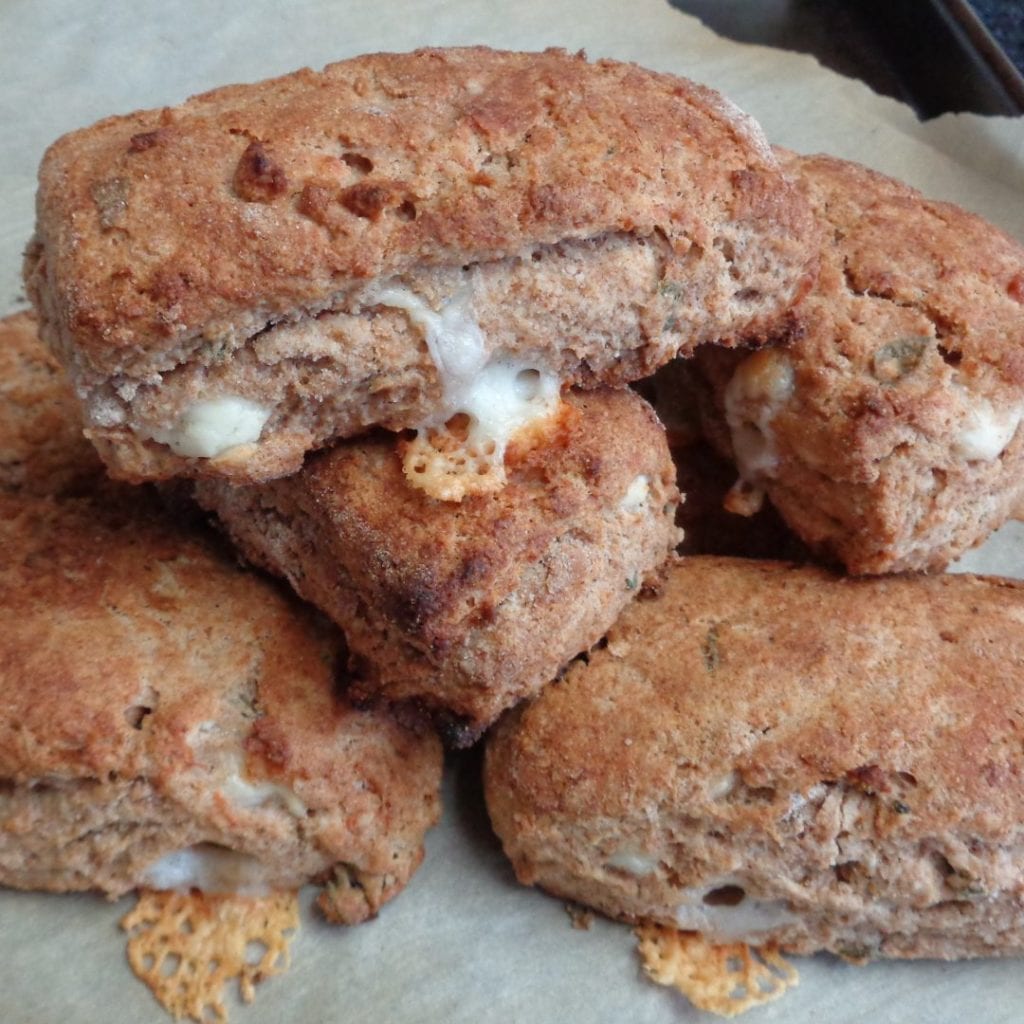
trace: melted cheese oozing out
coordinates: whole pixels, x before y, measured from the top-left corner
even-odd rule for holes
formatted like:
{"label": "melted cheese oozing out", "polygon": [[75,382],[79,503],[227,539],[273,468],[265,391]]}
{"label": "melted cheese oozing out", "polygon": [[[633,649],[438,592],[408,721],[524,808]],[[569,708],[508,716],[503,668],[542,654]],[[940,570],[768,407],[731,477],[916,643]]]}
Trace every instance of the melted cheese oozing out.
{"label": "melted cheese oozing out", "polygon": [[247,399],[235,396],[225,396],[219,398],[200,400],[189,407],[172,429],[157,428],[150,431],[148,436],[160,443],[168,445],[177,456],[213,458],[237,446],[257,442],[272,410]]}
{"label": "melted cheese oozing out", "polygon": [[472,383],[461,395],[455,412],[463,412],[471,418],[467,441],[480,447],[491,441],[495,446],[493,457],[497,462],[502,460],[508,443],[517,432],[537,420],[543,419],[552,413],[559,400],[560,388],[556,378],[525,367],[512,361],[496,360],[483,368]]}
{"label": "melted cheese oozing out", "polygon": [[735,906],[706,904],[703,897],[719,888],[741,884],[736,879],[724,878],[714,885],[694,891],[675,910],[676,923],[680,929],[698,931],[714,941],[731,942],[741,940],[753,940],[767,932],[794,922],[799,919],[780,901],[766,901],[754,899],[747,895]]}
{"label": "melted cheese oozing out", "polygon": [[472,386],[475,377],[487,363],[486,343],[483,334],[470,309],[468,290],[463,290],[450,300],[439,313],[434,311],[411,290],[398,286],[385,286],[371,291],[370,302],[406,311],[410,320],[424,330],[426,344],[440,376],[446,403],[455,406],[452,411],[466,411],[457,409],[460,392]]}
{"label": "melted cheese oozing out", "polygon": [[232,774],[220,788],[221,794],[231,803],[237,807],[248,809],[255,809],[273,803],[279,804],[297,818],[306,817],[307,809],[304,803],[289,789],[278,784],[268,782],[250,783],[237,774]]}
{"label": "melted cheese oozing out", "polygon": [[629,849],[624,849],[617,852],[607,860],[606,867],[637,876],[643,876],[653,873],[658,867],[657,859],[649,855]]}
{"label": "melted cheese oozing out", "polygon": [[974,401],[954,439],[954,453],[971,461],[990,461],[998,458],[1012,440],[1024,416],[1024,406],[1013,407],[997,412],[989,402],[983,399]]}
{"label": "melted cheese oozing out", "polygon": [[141,885],[152,889],[186,891],[193,888],[209,893],[229,893],[247,896],[260,896],[268,893],[267,868],[254,857],[210,844],[200,844],[169,853],[147,867],[141,879]]}
{"label": "melted cheese oozing out", "polygon": [[493,458],[500,462],[511,436],[530,423],[550,415],[557,405],[560,393],[559,380],[552,375],[509,359],[490,359],[484,336],[471,308],[469,288],[461,290],[437,313],[407,288],[391,285],[372,289],[367,298],[369,302],[403,310],[412,322],[423,329],[426,345],[440,377],[443,406],[438,416],[424,427],[440,425],[459,412],[471,418],[468,441],[478,446],[491,442],[495,447]]}
{"label": "melted cheese oozing out", "polygon": [[754,353],[738,366],[725,390],[725,411],[738,468],[743,479],[751,482],[774,474],[779,463],[772,431],[772,422],[794,392],[794,376],[792,366],[787,358],[774,350],[766,349]]}

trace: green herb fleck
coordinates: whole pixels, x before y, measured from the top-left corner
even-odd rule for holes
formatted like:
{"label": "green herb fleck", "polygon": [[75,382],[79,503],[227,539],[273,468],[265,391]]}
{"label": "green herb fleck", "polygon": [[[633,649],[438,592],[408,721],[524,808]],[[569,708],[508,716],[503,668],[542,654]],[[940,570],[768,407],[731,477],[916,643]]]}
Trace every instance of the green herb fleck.
{"label": "green herb fleck", "polygon": [[874,353],[872,368],[873,375],[880,381],[887,384],[894,383],[914,370],[920,362],[932,340],[926,336],[906,336],[882,346]]}
{"label": "green herb fleck", "polygon": [[701,646],[701,650],[706,670],[710,674],[714,674],[720,663],[720,655],[718,637],[718,627],[717,624],[710,627]]}
{"label": "green herb fleck", "polygon": [[910,807],[899,799],[892,802],[892,808],[895,813],[902,815],[910,813]]}

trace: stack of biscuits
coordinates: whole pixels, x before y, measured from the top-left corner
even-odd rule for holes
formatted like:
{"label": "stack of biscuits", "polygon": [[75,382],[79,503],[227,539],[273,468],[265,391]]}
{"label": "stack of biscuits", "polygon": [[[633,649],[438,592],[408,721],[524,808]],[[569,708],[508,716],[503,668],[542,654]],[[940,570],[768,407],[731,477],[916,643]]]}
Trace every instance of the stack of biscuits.
{"label": "stack of biscuits", "polygon": [[493,824],[520,879],[625,920],[799,952],[827,949],[846,957],[1004,955],[1024,949],[1024,908],[1013,863],[1024,807],[1009,784],[1024,768],[1024,586],[1004,579],[911,575],[940,570],[1024,507],[1024,250],[987,223],[850,163],[772,150],[755,123],[716,93],[674,76],[558,51],[524,54],[470,48],[374,55],[104,121],[56,141],[41,164],[36,235],[26,252],[25,279],[36,312],[4,322],[0,449],[5,627],[0,647],[0,884],[24,888],[262,893],[317,883],[325,917],[352,924],[374,914],[412,877],[438,809],[442,749],[486,742],[485,789]]}

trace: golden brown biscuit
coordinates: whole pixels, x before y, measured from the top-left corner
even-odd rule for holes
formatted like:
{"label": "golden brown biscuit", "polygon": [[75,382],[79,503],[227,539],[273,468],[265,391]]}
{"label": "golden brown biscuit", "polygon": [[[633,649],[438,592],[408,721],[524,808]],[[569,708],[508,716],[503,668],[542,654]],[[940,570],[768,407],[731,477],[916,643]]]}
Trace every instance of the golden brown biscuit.
{"label": "golden brown biscuit", "polygon": [[772,942],[797,953],[828,949],[856,961],[878,956],[943,958],[1020,954],[1024,948],[1020,871],[1024,736],[1024,582],[972,576],[841,578],[817,568],[724,558],[688,558],[675,564],[659,596],[630,604],[608,635],[607,644],[500,723],[487,749],[486,792],[491,818],[520,879],[619,917],[702,931],[716,941]]}
{"label": "golden brown biscuit", "polygon": [[299,594],[320,607],[345,630],[357,675],[352,693],[420,704],[432,712],[456,744],[470,743],[502,710],[548,683],[567,661],[597,641],[627,603],[656,575],[679,538],[673,523],[678,495],[663,431],[646,402],[627,389],[570,393],[559,426],[510,451],[508,484],[499,493],[475,496],[456,506],[427,497],[406,482],[391,436],[378,435],[346,442],[311,458],[299,475],[261,485],[237,487],[215,480],[197,484],[199,502],[218,513],[236,544],[254,562],[286,577]]}
{"label": "golden brown biscuit", "polygon": [[172,888],[194,886],[212,891],[290,889],[312,880],[325,885],[319,904],[331,919],[354,922],[371,915],[403,886],[422,858],[423,833],[437,818],[441,750],[434,736],[412,734],[381,713],[355,710],[336,693],[342,651],[337,634],[263,580],[240,570],[206,538],[175,529],[152,498],[140,490],[121,488],[100,500],[0,497],[0,605],[5,611],[0,643],[0,885],[58,891],[96,889],[116,897],[135,887]]}
{"label": "golden brown biscuit", "polygon": [[63,370],[38,337],[36,317],[31,313],[23,312],[0,319],[0,492],[42,495],[71,491],[85,486],[103,474],[102,464],[93,447],[83,436],[80,410]]}
{"label": "golden brown biscuit", "polygon": [[762,490],[806,543],[840,560],[855,574],[942,568],[1024,507],[1024,248],[992,226],[954,206],[927,200],[912,188],[857,165],[824,156],[802,157],[783,153],[783,163],[829,232],[818,285],[802,307],[803,334],[787,348],[740,356],[707,350],[696,361],[710,381],[709,434],[721,449],[733,453],[743,481],[731,499],[733,508],[754,507]]}
{"label": "golden brown biscuit", "polygon": [[784,178],[758,127],[716,93],[676,77],[554,50],[523,54],[470,48],[363,57],[253,85],[227,87],[193,98],[180,107],[110,118],[55,142],[41,166],[36,239],[25,262],[28,289],[42,316],[44,335],[66,365],[83,399],[89,433],[114,473],[132,479],[204,474],[259,481],[296,471],[306,451],[378,423],[392,429],[438,425],[459,411],[485,419],[492,389],[509,389],[516,372],[538,372],[549,386],[626,382],[705,341],[756,341],[787,328],[786,311],[811,283],[817,242],[805,204]]}

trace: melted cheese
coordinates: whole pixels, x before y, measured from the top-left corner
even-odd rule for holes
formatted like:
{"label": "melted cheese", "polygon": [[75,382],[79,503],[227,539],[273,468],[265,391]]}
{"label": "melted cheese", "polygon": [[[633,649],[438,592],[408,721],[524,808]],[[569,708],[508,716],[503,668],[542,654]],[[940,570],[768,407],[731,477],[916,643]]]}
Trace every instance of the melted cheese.
{"label": "melted cheese", "polygon": [[[443,389],[441,407],[418,431],[419,437],[405,460],[406,475],[410,482],[445,500],[460,500],[465,494],[493,490],[504,484],[503,464],[508,443],[520,430],[549,416],[559,407],[560,383],[554,375],[510,358],[493,358],[471,308],[471,293],[466,287],[435,312],[416,293],[397,285],[385,285],[369,290],[366,301],[404,311],[412,323],[420,327]],[[445,434],[443,450],[432,451],[429,431],[437,430],[459,413],[469,419],[465,438],[457,441]]]}
{"label": "melted cheese", "polygon": [[710,799],[715,801],[727,798],[735,791],[741,780],[739,774],[733,771],[715,780],[710,781],[708,785],[708,795]]}
{"label": "melted cheese", "polygon": [[307,809],[303,802],[289,789],[278,784],[268,782],[250,783],[237,774],[232,774],[220,788],[221,794],[234,806],[246,809],[256,809],[272,804],[278,804],[298,818],[306,817]]}
{"label": "melted cheese", "polygon": [[469,441],[479,446],[492,442],[495,446],[494,457],[496,461],[503,460],[508,441],[518,432],[532,423],[551,415],[558,403],[560,388],[557,378],[523,366],[512,361],[498,360],[485,366],[460,396],[460,403],[456,411],[470,416]]}
{"label": "melted cheese", "polygon": [[212,458],[223,454],[234,447],[258,441],[263,429],[271,414],[271,410],[247,399],[235,396],[224,396],[219,398],[200,400],[189,407],[171,429],[152,428],[145,434],[157,442],[168,445],[175,454],[184,457]]}
{"label": "melted cheese", "polygon": [[140,880],[140,886],[154,889],[186,891],[193,888],[209,893],[231,893],[248,896],[262,896],[268,892],[267,871],[264,865],[254,857],[210,844],[200,844],[169,853],[147,867]]}
{"label": "melted cheese", "polygon": [[650,481],[646,475],[641,474],[634,478],[620,503],[620,509],[625,512],[632,513],[641,511],[647,502],[650,491]]}
{"label": "melted cheese", "polygon": [[[233,808],[244,810],[253,810],[275,805],[285,809],[297,818],[305,817],[308,812],[307,807],[291,789],[278,783],[266,781],[252,782],[243,777],[243,758],[231,751],[215,754],[216,768],[224,774],[224,780],[214,792],[219,795]],[[220,731],[217,721],[202,721],[196,725],[188,741],[203,761],[207,759],[202,752],[202,746],[210,738],[216,739]]]}
{"label": "melted cheese", "polygon": [[377,304],[403,310],[411,321],[423,329],[428,350],[439,374],[446,404],[449,408],[448,416],[457,411],[468,411],[461,408],[461,402],[466,391],[471,389],[475,378],[488,362],[488,354],[484,336],[470,309],[468,289],[461,291],[446,304],[439,313],[434,311],[413,292],[401,286],[391,285],[373,289],[367,298]]}
{"label": "melted cheese", "polygon": [[746,894],[736,906],[707,904],[703,901],[708,894],[721,887],[742,885],[736,878],[723,878],[715,884],[699,890],[691,890],[675,911],[676,924],[680,929],[698,931],[715,941],[723,942],[742,941],[756,941],[758,936],[796,921],[797,917],[780,901],[755,900]]}
{"label": "melted cheese", "polygon": [[658,860],[649,855],[629,849],[621,849],[614,854],[606,861],[606,867],[611,869],[621,871],[636,876],[644,876],[652,873],[658,868]]}
{"label": "melted cheese", "polygon": [[974,461],[990,461],[999,457],[1013,438],[1024,416],[1024,405],[998,411],[985,399],[976,399],[967,413],[958,431],[953,437],[953,449],[956,455]]}
{"label": "melted cheese", "polygon": [[778,464],[778,458],[771,424],[784,405],[791,399],[794,389],[794,376],[791,363],[783,354],[771,349],[763,349],[751,355],[738,366],[725,390],[725,412],[738,469],[742,478],[749,482],[774,475]]}

